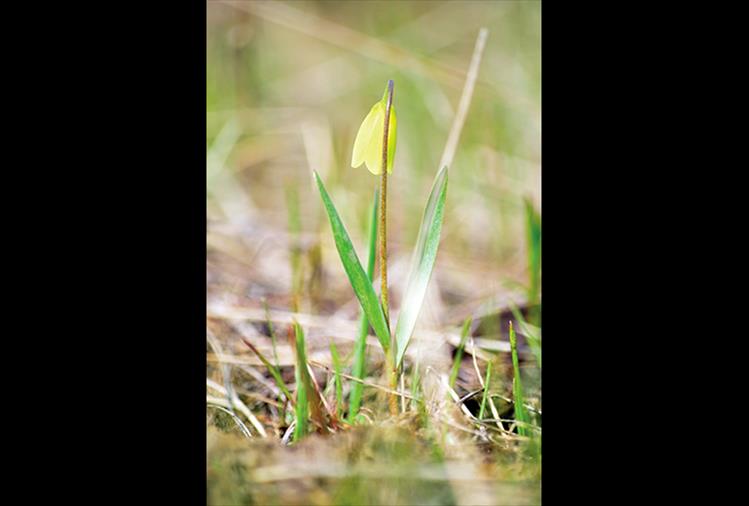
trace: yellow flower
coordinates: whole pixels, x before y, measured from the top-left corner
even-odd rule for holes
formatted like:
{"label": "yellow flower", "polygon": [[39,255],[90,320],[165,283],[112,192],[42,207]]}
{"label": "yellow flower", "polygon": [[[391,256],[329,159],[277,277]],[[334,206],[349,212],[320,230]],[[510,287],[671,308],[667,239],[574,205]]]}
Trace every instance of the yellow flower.
{"label": "yellow flower", "polygon": [[[352,161],[352,167],[357,168],[364,162],[372,174],[379,175],[382,171],[382,147],[384,126],[387,103],[388,89],[380,102],[375,103],[361,124],[354,143]],[[388,132],[387,172],[391,175],[396,143],[396,132],[397,124],[395,110],[391,103],[390,118]]]}

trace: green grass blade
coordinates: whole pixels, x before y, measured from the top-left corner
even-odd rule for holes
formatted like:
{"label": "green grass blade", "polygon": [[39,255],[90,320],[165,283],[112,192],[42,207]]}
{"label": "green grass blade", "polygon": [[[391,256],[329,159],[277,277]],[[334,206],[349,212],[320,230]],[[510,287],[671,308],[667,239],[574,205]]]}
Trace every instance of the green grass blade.
{"label": "green grass blade", "polygon": [[363,269],[347,232],[332,201],[329,196],[319,175],[313,170],[314,176],[324,204],[329,219],[337,250],[350,283],[368,320],[371,324],[385,352],[389,352],[390,344],[390,334],[380,302],[369,279]]}
{"label": "green grass blade", "polygon": [[306,350],[304,333],[300,325],[294,321],[295,336],[296,340],[296,354],[295,377],[297,388],[297,394],[295,414],[296,424],[292,440],[297,441],[307,434],[308,429],[309,407],[309,398],[312,391],[308,375],[306,355]]}
{"label": "green grass blade", "polygon": [[511,320],[510,322],[510,340],[513,368],[513,386],[514,406],[515,420],[518,421],[518,434],[522,436],[527,436],[531,432],[526,428],[530,422],[530,418],[524,404],[524,400],[520,375],[519,363],[517,351],[517,341],[515,332]]}
{"label": "green grass blade", "polygon": [[456,352],[449,380],[450,387],[454,389],[455,382],[458,375],[463,354],[465,345],[468,335],[472,320],[470,315],[465,321],[462,329],[460,342]]}
{"label": "green grass blade", "polygon": [[[368,334],[369,324],[366,314],[362,311],[360,318],[360,327],[355,346],[352,373],[353,376],[359,379],[363,379],[365,375],[366,351],[366,339]],[[368,255],[367,275],[371,284],[373,278],[376,258],[377,234],[377,218],[379,195],[377,188],[374,194],[372,209],[369,225],[369,232]],[[359,382],[353,382],[351,390],[349,406],[349,422],[353,423],[358,413],[361,401],[363,390],[363,384]]]}
{"label": "green grass blade", "polygon": [[515,318],[521,325],[521,331],[523,331],[529,345],[529,346],[537,361],[540,370],[542,366],[541,349],[541,341],[540,337],[530,330],[529,324],[524,318],[522,314],[514,303],[510,302],[510,308],[512,313]]}
{"label": "green grass blade", "polygon": [[[531,306],[537,306],[540,302],[539,298],[541,286],[540,276],[541,272],[541,219],[540,214],[536,211],[530,198],[525,197],[524,201],[526,218],[526,235],[528,256],[529,282],[528,301]],[[529,315],[530,322],[535,325],[540,326],[540,319],[535,307]]]}
{"label": "green grass blade", "polygon": [[415,326],[418,315],[421,309],[435,261],[441,233],[448,178],[447,166],[444,166],[437,174],[423,215],[416,247],[412,261],[412,265],[405,291],[395,332],[397,350],[396,366],[400,365]]}
{"label": "green grass blade", "polygon": [[479,420],[483,419],[489,387],[491,376],[491,370],[492,362],[488,362],[487,369],[486,378],[484,384],[484,390],[480,407],[479,415],[478,416]]}
{"label": "green grass blade", "polygon": [[285,384],[277,367],[271,364],[264,356],[249,340],[242,336],[242,340],[261,361],[270,372],[277,386],[290,402],[294,403],[294,399]]}
{"label": "green grass blade", "polygon": [[331,355],[333,363],[335,375],[334,379],[336,399],[336,416],[340,418],[343,411],[343,399],[341,373],[341,361],[335,343],[331,340],[330,347]]}

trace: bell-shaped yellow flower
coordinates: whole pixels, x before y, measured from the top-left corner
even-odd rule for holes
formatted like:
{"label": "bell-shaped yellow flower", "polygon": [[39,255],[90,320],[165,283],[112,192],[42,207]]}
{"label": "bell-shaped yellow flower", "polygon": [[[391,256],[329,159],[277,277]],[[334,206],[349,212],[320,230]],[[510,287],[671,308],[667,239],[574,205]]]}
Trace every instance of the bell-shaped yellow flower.
{"label": "bell-shaped yellow flower", "polygon": [[[358,132],[354,143],[352,161],[352,167],[357,169],[363,162],[372,174],[378,175],[382,173],[382,148],[388,92],[386,88],[385,94],[382,99],[373,106],[361,125]],[[388,132],[387,173],[392,174],[393,159],[395,154],[397,121],[394,108],[391,103],[390,118]]]}

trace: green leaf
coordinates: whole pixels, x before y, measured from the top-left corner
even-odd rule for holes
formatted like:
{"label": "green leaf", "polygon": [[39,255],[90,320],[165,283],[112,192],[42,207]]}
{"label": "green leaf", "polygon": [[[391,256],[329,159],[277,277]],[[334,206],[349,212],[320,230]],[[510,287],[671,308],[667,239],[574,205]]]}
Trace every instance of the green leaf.
{"label": "green leaf", "polygon": [[524,200],[526,219],[527,260],[528,264],[529,276],[528,303],[531,307],[529,318],[529,322],[538,326],[540,325],[540,319],[539,310],[536,306],[540,304],[541,277],[541,217],[534,207],[531,199],[527,196]]}
{"label": "green leaf", "polygon": [[390,333],[379,300],[369,279],[363,269],[347,232],[317,172],[313,171],[314,176],[330,221],[334,239],[338,253],[350,283],[368,320],[371,324],[385,352],[388,352],[390,345]]}
{"label": "green leaf", "polygon": [[436,176],[422,220],[417,243],[412,260],[411,270],[404,294],[399,316],[395,332],[397,351],[396,367],[400,365],[415,326],[418,315],[421,309],[435,261],[440,238],[448,178],[447,166],[444,166]]}
{"label": "green leaf", "polygon": [[530,423],[530,418],[524,404],[524,398],[522,388],[517,348],[517,341],[515,332],[511,320],[509,326],[511,351],[513,367],[513,380],[514,414],[518,429],[518,434],[522,436],[526,436],[530,434],[528,427]]}
{"label": "green leaf", "polygon": [[334,368],[334,379],[336,399],[336,416],[340,417],[343,410],[343,400],[341,374],[341,361],[335,344],[331,339],[330,346],[331,355]]}
{"label": "green leaf", "polygon": [[305,340],[304,334],[300,325],[296,322],[294,322],[295,335],[296,339],[296,353],[295,378],[297,389],[297,395],[295,415],[296,419],[296,424],[292,440],[297,441],[307,434],[308,428],[309,406],[309,400],[312,390],[307,367]]}
{"label": "green leaf", "polygon": [[[542,366],[541,338],[535,332],[533,327],[527,323],[522,314],[515,304],[510,300],[509,306],[513,315],[520,325],[521,327],[521,334],[525,335],[527,341],[529,346],[537,361],[540,370]],[[536,329],[540,334],[540,329]]]}
{"label": "green leaf", "polygon": [[[366,351],[366,339],[368,334],[369,324],[365,313],[363,311],[360,317],[360,328],[355,345],[352,375],[359,379],[363,379],[365,375]],[[367,276],[371,283],[373,278],[376,258],[377,234],[377,216],[379,196],[379,190],[375,189],[369,226],[368,262],[367,269]],[[349,422],[353,423],[358,415],[363,389],[363,384],[359,382],[352,382],[349,406]]]}

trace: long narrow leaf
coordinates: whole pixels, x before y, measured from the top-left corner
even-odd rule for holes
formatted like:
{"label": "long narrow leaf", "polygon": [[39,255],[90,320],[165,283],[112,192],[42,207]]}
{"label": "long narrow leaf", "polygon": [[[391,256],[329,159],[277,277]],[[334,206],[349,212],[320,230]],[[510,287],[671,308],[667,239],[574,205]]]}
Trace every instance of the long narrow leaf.
{"label": "long narrow leaf", "polygon": [[[360,318],[360,328],[355,345],[353,368],[352,369],[352,375],[359,379],[363,379],[365,375],[366,351],[366,339],[368,334],[369,324],[365,313],[362,311]],[[376,188],[372,206],[372,212],[369,224],[369,232],[368,255],[367,276],[371,283],[373,278],[376,258],[377,234],[377,218],[379,194]],[[349,422],[354,422],[358,413],[361,401],[363,390],[363,384],[360,382],[353,382],[351,389],[349,408]]]}
{"label": "long narrow leaf", "polygon": [[312,389],[311,387],[307,369],[306,350],[304,334],[302,328],[298,323],[294,322],[294,326],[296,342],[296,351],[295,377],[297,389],[296,410],[295,412],[296,424],[292,440],[297,441],[307,434],[308,427],[309,407],[309,397]]}
{"label": "long narrow leaf", "polygon": [[343,409],[343,395],[342,390],[341,369],[342,369],[339,355],[335,344],[331,339],[330,346],[331,355],[334,368],[334,380],[336,403],[336,416],[340,419]]}
{"label": "long narrow leaf", "polygon": [[528,258],[529,279],[528,302],[531,307],[529,317],[529,322],[540,327],[540,319],[539,310],[536,306],[540,303],[541,276],[541,219],[540,214],[536,211],[530,198],[526,197],[524,200],[526,216],[526,231]]}
{"label": "long narrow leaf", "polygon": [[315,179],[328,215],[336,246],[342,263],[351,285],[355,293],[385,352],[388,352],[390,345],[390,334],[381,305],[372,285],[363,269],[347,232],[339,216],[335,207],[326,190],[322,181],[317,172],[313,171]]}
{"label": "long narrow leaf", "polygon": [[487,367],[486,378],[484,384],[484,389],[478,417],[479,420],[482,420],[484,415],[487,397],[488,392],[491,378],[491,370],[492,362],[488,362]]}
{"label": "long narrow leaf", "polygon": [[511,320],[509,324],[510,341],[513,369],[513,386],[514,408],[514,415],[515,419],[518,423],[518,435],[525,436],[529,434],[528,426],[530,423],[530,418],[525,408],[520,373],[519,363],[517,349],[517,341],[515,332]]}
{"label": "long narrow leaf", "polygon": [[400,365],[413,331],[426,294],[428,284],[434,265],[439,244],[446,194],[448,178],[447,166],[444,166],[436,176],[422,220],[417,243],[412,260],[412,265],[405,291],[395,332],[397,351],[396,366]]}
{"label": "long narrow leaf", "polygon": [[537,361],[539,369],[542,367],[541,339],[536,334],[528,324],[520,311],[514,303],[510,300],[510,308],[513,315],[520,325],[521,327],[521,334],[525,335],[527,341],[529,346]]}

